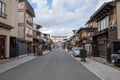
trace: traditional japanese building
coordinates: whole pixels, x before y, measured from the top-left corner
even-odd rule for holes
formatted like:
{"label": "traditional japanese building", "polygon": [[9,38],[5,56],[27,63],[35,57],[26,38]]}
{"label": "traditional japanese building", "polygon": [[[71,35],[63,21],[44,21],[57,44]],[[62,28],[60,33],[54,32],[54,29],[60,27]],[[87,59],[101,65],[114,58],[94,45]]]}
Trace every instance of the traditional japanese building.
{"label": "traditional japanese building", "polygon": [[79,38],[78,34],[74,34],[71,38],[71,42],[74,47],[77,46],[79,46],[78,40],[79,42]]}
{"label": "traditional japanese building", "polygon": [[[79,44],[79,47],[82,47],[86,49],[87,53],[87,55],[91,55],[92,49],[92,39],[91,34],[95,32],[97,28],[96,28],[92,26],[85,26],[87,27],[80,28],[77,33],[79,37],[79,41],[76,43]],[[88,24],[88,23],[87,22],[87,24]]]}
{"label": "traditional japanese building", "polygon": [[[113,41],[117,41],[115,40],[119,41],[120,39],[120,33],[119,29],[120,25],[119,26],[120,22],[120,19],[119,21],[120,16],[119,12],[120,8],[120,2],[110,1],[112,2],[107,2],[102,5],[91,17],[91,19],[96,21],[97,23],[97,25],[98,29],[96,33],[94,33],[92,37],[93,37],[93,44],[92,48],[93,48],[92,52],[93,50],[92,55],[95,56],[100,56],[106,58],[107,56],[107,50],[108,46],[106,46],[112,42]],[[111,49],[112,53],[113,52],[115,51]],[[119,45],[118,48],[120,48]]]}

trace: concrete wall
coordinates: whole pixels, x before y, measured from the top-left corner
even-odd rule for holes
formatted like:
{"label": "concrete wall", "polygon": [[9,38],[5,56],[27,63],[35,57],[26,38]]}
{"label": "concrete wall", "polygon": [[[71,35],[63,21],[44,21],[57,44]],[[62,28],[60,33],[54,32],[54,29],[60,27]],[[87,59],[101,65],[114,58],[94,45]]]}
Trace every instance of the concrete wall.
{"label": "concrete wall", "polygon": [[[10,20],[11,18],[11,25],[15,28],[11,30],[11,36],[16,37],[18,36],[18,2],[15,0],[6,0],[11,2],[10,6],[11,4],[11,10],[10,8],[11,13],[10,17],[11,16]],[[10,15],[10,12],[9,13]]]}
{"label": "concrete wall", "polygon": [[0,18],[0,21],[7,24],[11,25],[11,1],[13,0],[2,0],[2,2],[4,2],[6,6],[6,15],[7,13],[6,19],[2,18]]}
{"label": "concrete wall", "polygon": [[120,41],[120,1],[118,2],[117,3],[117,32],[118,38]]}
{"label": "concrete wall", "polygon": [[24,27],[20,27],[19,25],[18,32],[18,37],[23,39],[24,37]]}
{"label": "concrete wall", "polygon": [[20,23],[24,23],[24,12],[18,12],[18,22]]}
{"label": "concrete wall", "polygon": [[1,18],[0,16],[0,22],[4,23],[13,27],[14,29],[11,30],[7,29],[6,29],[3,27],[0,28],[0,35],[4,35],[5,37],[5,57],[8,58],[9,58],[10,53],[9,52],[10,40],[10,36],[17,37],[17,33],[18,31],[17,32],[18,28],[17,24],[18,26],[17,22],[17,18],[18,20],[17,15],[17,3],[18,5],[17,0],[2,0],[2,2],[4,2],[6,6],[5,9],[5,14],[7,15],[6,18]]}
{"label": "concrete wall", "polygon": [[26,3],[22,2],[18,4],[18,9],[25,9],[25,4]]}
{"label": "concrete wall", "polygon": [[0,17],[0,21],[6,24],[10,25],[14,27],[14,30],[13,28],[10,34],[10,36],[18,37],[17,36],[17,31],[18,33],[17,28],[18,30],[17,22],[17,18],[18,20],[17,15],[17,1],[15,0],[2,0],[2,2],[4,2],[6,6],[5,10],[6,8],[5,12],[7,12],[5,14],[7,15],[6,18],[7,19],[1,18]]}

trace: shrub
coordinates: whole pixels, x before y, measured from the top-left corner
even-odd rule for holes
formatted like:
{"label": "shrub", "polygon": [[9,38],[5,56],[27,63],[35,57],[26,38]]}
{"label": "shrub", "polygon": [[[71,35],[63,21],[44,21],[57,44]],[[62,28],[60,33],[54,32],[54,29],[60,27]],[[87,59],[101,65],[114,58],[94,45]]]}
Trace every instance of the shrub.
{"label": "shrub", "polygon": [[86,50],[85,49],[81,49],[80,52],[80,56],[81,60],[85,62],[86,60],[85,61],[86,55]]}
{"label": "shrub", "polygon": [[81,49],[80,52],[80,56],[81,58],[86,57],[86,53],[85,49]]}

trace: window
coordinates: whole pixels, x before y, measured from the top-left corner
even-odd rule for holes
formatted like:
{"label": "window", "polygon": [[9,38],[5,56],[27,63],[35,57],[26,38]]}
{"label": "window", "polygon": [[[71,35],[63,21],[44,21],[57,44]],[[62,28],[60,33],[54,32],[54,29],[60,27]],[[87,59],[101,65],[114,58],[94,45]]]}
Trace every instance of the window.
{"label": "window", "polygon": [[101,24],[102,23],[98,22],[98,31],[102,30],[101,29]]}
{"label": "window", "polygon": [[6,18],[5,9],[5,2],[4,4],[1,0],[0,3],[0,17]]}
{"label": "window", "polygon": [[109,16],[105,17],[105,18],[98,22],[98,31],[103,30],[109,27]]}
{"label": "window", "polygon": [[93,33],[94,32],[88,32],[88,37],[90,37]]}

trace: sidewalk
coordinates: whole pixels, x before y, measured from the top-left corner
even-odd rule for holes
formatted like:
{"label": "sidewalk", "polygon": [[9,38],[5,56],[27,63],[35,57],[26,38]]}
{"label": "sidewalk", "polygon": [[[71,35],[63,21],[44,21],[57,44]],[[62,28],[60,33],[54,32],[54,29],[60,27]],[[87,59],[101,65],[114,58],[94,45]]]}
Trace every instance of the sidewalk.
{"label": "sidewalk", "polygon": [[28,56],[20,57],[11,59],[3,60],[1,61],[0,66],[0,73],[4,72],[8,70],[18,66],[22,64],[27,62],[36,58],[35,56],[30,55]]}
{"label": "sidewalk", "polygon": [[81,63],[80,58],[75,58],[75,59],[85,66],[85,67],[95,74],[103,80],[120,80],[120,71],[116,69],[109,66],[103,64],[92,59],[88,58],[85,60],[88,62],[82,62]]}
{"label": "sidewalk", "polygon": [[[9,59],[0,60],[0,73],[4,72],[18,66],[22,64],[32,60],[36,58],[38,56],[34,56],[34,54],[30,54],[28,55],[23,55],[19,57],[15,58]],[[43,54],[44,55],[50,52],[51,51],[44,51]]]}
{"label": "sidewalk", "polygon": [[96,61],[106,65],[114,68],[118,70],[120,70],[120,66],[117,66],[111,63],[112,64],[107,63],[106,59],[105,58],[97,57],[90,57],[90,59],[92,59]]}

